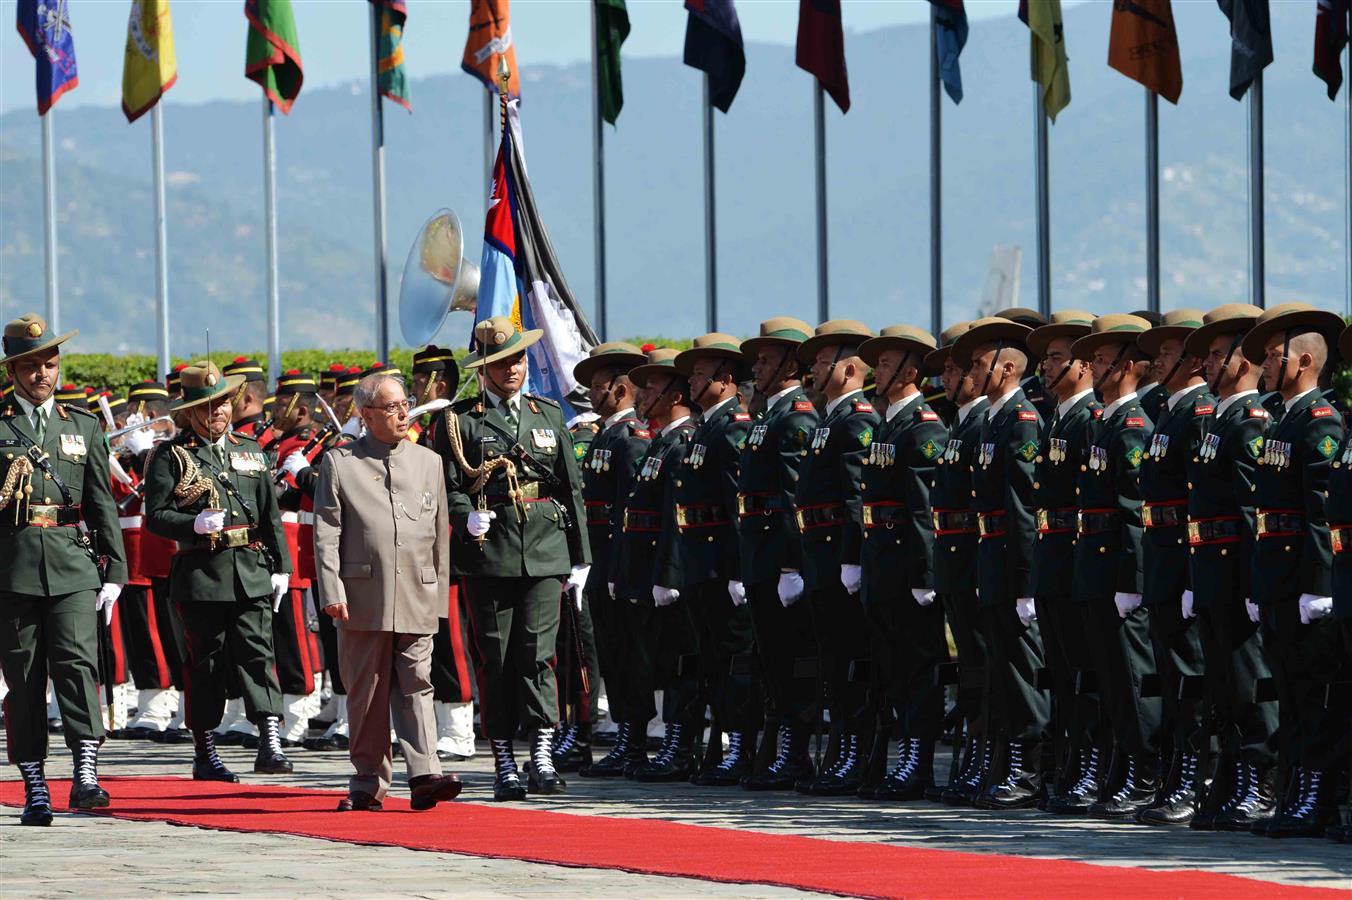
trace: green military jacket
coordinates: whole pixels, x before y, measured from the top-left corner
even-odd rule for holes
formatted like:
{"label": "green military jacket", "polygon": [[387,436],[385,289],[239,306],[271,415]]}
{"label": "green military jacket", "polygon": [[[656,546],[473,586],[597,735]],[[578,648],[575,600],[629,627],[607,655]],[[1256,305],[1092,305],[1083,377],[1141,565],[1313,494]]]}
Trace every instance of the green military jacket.
{"label": "green military jacket", "polygon": [[805,589],[810,591],[840,584],[841,564],[859,564],[862,540],[862,509],[860,484],[864,462],[868,457],[880,416],[860,391],[841,399],[814,431],[805,450],[794,499],[799,527]]}
{"label": "green military jacket", "polygon": [[[1204,384],[1182,397],[1170,410],[1167,400],[1156,420],[1140,469],[1140,487],[1145,508],[1143,605],[1178,602],[1184,590],[1190,588],[1186,518],[1188,482],[1187,463],[1200,450],[1206,421],[1214,410],[1215,398]],[[1161,517],[1180,515],[1184,516],[1177,524],[1159,525]]]}
{"label": "green military jacket", "polygon": [[1332,471],[1329,478],[1326,506],[1326,518],[1329,523],[1333,553],[1332,576],[1333,615],[1340,619],[1352,619],[1352,429],[1348,429],[1340,446],[1331,463]]}
{"label": "green military jacket", "polygon": [[[211,444],[192,431],[184,431],[171,441],[158,443],[148,461],[145,482],[146,527],[155,534],[179,543],[170,574],[171,596],[175,602],[229,602],[271,595],[271,573],[291,573],[292,567],[275,494],[271,461],[254,439],[231,432],[224,437],[224,466],[216,459]],[[194,532],[196,515],[211,506],[209,491],[185,503],[174,496],[176,489],[193,473],[185,468],[184,452],[197,470],[197,477],[212,483],[228,530],[248,529],[248,542],[241,546],[212,550],[209,537]],[[226,539],[218,537],[216,546],[221,547]]]}
{"label": "green military jacket", "polygon": [[917,395],[889,421],[880,421],[873,434],[861,474],[862,545],[859,558],[862,569],[861,598],[864,603],[872,603],[916,589],[933,587],[933,528],[930,497],[936,469],[946,446],[947,429],[922,397]]}
{"label": "green military jacket", "polygon": [[1228,605],[1234,608],[1251,597],[1249,561],[1255,544],[1254,475],[1271,417],[1256,392],[1237,399],[1220,412],[1223,401],[1218,401],[1212,413],[1203,419],[1202,445],[1187,459],[1190,575],[1195,609],[1209,609]]}
{"label": "green military jacket", "polygon": [[[479,577],[566,576],[572,567],[591,563],[585,512],[581,494],[582,482],[572,441],[558,404],[545,398],[522,393],[518,428],[514,429],[498,406],[486,399],[468,398],[445,411],[446,428],[440,429],[436,448],[445,461],[451,526],[451,554],[454,574]],[[480,492],[467,493],[474,480],[465,473],[451,449],[449,433],[451,416],[455,416],[465,461],[472,468],[504,456],[516,463],[518,481],[526,497],[519,510],[513,502],[504,470],[494,470]],[[498,515],[482,541],[469,534],[466,526],[470,512],[480,507],[480,500]]]}
{"label": "green military jacket", "polygon": [[943,594],[975,590],[976,582],[974,561],[977,552],[978,534],[975,514],[971,511],[972,469],[976,458],[981,428],[988,402],[984,396],[972,402],[964,419],[958,423],[956,411],[950,426],[947,442],[938,462],[930,495],[932,518],[945,520],[935,524],[932,564],[935,589]]}
{"label": "green military jacket", "polygon": [[583,490],[592,562],[586,590],[605,594],[608,584],[617,582],[619,554],[611,552],[622,532],[624,505],[639,465],[651,440],[651,433],[632,408],[623,411],[623,415],[603,428],[588,445],[582,462]]}
{"label": "green military jacket", "polygon": [[1333,459],[1337,455],[1343,432],[1342,420],[1317,389],[1302,396],[1269,428],[1255,475],[1255,504],[1258,516],[1256,549],[1252,559],[1252,601],[1260,605],[1294,601],[1301,594],[1331,597],[1331,539],[1326,518],[1325,505]]}
{"label": "green military jacket", "polygon": [[1116,592],[1143,594],[1142,524],[1140,474],[1152,425],[1137,399],[1131,398],[1109,414],[1095,419],[1089,426],[1089,457],[1082,466],[1078,481],[1081,531],[1075,546],[1074,585],[1073,599],[1082,602],[1111,601]]}
{"label": "green military jacket", "polygon": [[1052,419],[1044,425],[1035,462],[1033,497],[1037,513],[1038,538],[1034,546],[1032,588],[1034,596],[1040,598],[1069,598],[1073,590],[1073,558],[1078,508],[1077,484],[1082,466],[1087,464],[1089,453],[1089,426],[1102,412],[1103,408],[1090,391],[1076,401],[1064,415],[1058,416],[1054,407]]}
{"label": "green military jacket", "polygon": [[[40,456],[49,469],[35,463],[29,481],[33,492],[18,500],[11,494],[0,514],[0,591],[35,596],[57,596],[99,588],[103,582],[126,584],[128,572],[117,508],[111,493],[108,444],[95,415],[55,403],[40,448],[35,449],[36,432],[19,403],[12,397],[0,405],[0,484],[9,476],[20,459]],[[75,509],[62,514],[83,520],[88,536],[75,523],[57,528],[15,524],[33,516],[30,506],[62,506]],[[104,558],[107,573],[102,577],[92,555]],[[15,470],[16,482],[11,491],[23,486]]]}
{"label": "green military jacket", "polygon": [[738,505],[741,578],[746,586],[777,580],[783,569],[800,570],[802,565],[793,507],[801,463],[809,440],[819,421],[819,416],[801,386],[795,386],[753,421],[742,456],[738,479]]}
{"label": "green military jacket", "polygon": [[751,416],[740,408],[736,399],[732,398],[698,421],[673,483],[673,500],[676,510],[676,531],[669,534],[672,539],[659,544],[658,583],[670,587],[680,586],[661,579],[680,579],[680,585],[689,586],[712,580],[740,580],[739,565],[740,550],[737,529],[737,489],[741,456],[751,427]]}
{"label": "green military jacket", "polygon": [[657,585],[679,589],[685,585],[679,565],[669,568],[660,565],[659,547],[668,545],[676,539],[677,526],[673,486],[695,428],[693,420],[688,418],[680,424],[655,434],[639,464],[624,503],[618,562],[615,566],[617,591],[642,602],[650,601],[652,586]]}
{"label": "green military jacket", "polygon": [[1034,468],[1041,428],[1041,416],[1026,399],[1021,389],[1017,389],[995,412],[994,418],[988,417],[989,407],[982,414],[976,457],[972,465],[972,507],[979,515],[985,515],[988,525],[978,544],[977,561],[977,583],[980,607],[1010,605],[1017,599],[1031,596],[1032,555],[1036,532],[1035,510],[1033,503]]}

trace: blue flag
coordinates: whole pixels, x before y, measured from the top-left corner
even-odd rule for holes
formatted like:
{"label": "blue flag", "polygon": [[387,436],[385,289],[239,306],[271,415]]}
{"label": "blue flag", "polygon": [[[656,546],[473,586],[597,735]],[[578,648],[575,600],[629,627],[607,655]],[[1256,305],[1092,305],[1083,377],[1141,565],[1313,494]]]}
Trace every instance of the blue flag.
{"label": "blue flag", "polygon": [[745,73],[745,55],[739,22],[732,0],[684,0],[688,16],[684,48],[684,63],[707,73],[709,77],[710,99],[715,107],[726,113],[737,93]]}
{"label": "blue flag", "polygon": [[63,94],[79,85],[74,46],[66,0],[17,0],[17,28],[35,59],[36,67],[36,88],[39,115],[45,115]]}
{"label": "blue flag", "polygon": [[937,52],[940,77],[948,94],[955,103],[961,103],[963,92],[959,58],[967,40],[969,30],[963,0],[931,0],[935,13],[933,38]]}

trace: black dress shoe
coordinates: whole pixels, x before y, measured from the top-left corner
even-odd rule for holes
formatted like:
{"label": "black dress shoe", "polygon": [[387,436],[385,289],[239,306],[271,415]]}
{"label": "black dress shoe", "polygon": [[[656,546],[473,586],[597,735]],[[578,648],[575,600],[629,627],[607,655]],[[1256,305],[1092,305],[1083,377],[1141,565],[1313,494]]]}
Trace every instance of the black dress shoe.
{"label": "black dress shoe", "polygon": [[348,735],[338,734],[334,734],[331,739],[337,749],[347,751],[350,746],[350,741]]}
{"label": "black dress shoe", "polygon": [[335,811],[341,812],[360,811],[379,811],[383,809],[382,802],[366,792],[358,791],[351,791],[348,795],[340,800]]}
{"label": "black dress shoe", "polygon": [[462,762],[470,760],[470,756],[443,750],[439,750],[435,752],[439,761]]}
{"label": "black dress shoe", "polygon": [[229,730],[224,732],[215,733],[214,741],[217,746],[243,746],[246,736],[243,731]]}
{"label": "black dress shoe", "polygon": [[521,782],[519,776],[514,773],[506,776],[500,775],[495,779],[493,790],[493,800],[499,802],[525,801],[527,794],[526,788]]}
{"label": "black dress shoe", "polygon": [[205,759],[199,758],[194,758],[192,772],[192,779],[196,781],[210,781],[230,783],[238,783],[240,778],[232,772],[213,754],[213,757]]}
{"label": "black dress shoe", "polygon": [[410,807],[414,810],[421,811],[433,808],[438,803],[455,799],[461,792],[463,785],[458,776],[454,774],[436,776],[428,774],[410,779],[411,795]]}
{"label": "black dress shoe", "polygon": [[152,734],[157,733],[155,729],[139,726],[121,730],[118,736],[122,739],[131,740],[148,740],[152,739]]}
{"label": "black dress shoe", "polygon": [[260,740],[257,735],[249,734],[244,734],[239,745],[246,749],[258,749],[260,746]]}
{"label": "black dress shoe", "polygon": [[303,743],[304,750],[314,752],[321,752],[338,750],[337,746],[332,737],[326,737],[323,736],[314,738],[306,738]]}
{"label": "black dress shoe", "polygon": [[283,754],[279,751],[269,751],[263,747],[255,757],[253,771],[258,774],[276,775],[281,774],[292,774],[294,770],[292,762]]}
{"label": "black dress shoe", "polygon": [[567,793],[567,787],[566,783],[553,768],[537,767],[534,762],[527,762],[525,766],[528,793],[540,795],[558,795]]}
{"label": "black dress shoe", "polygon": [[297,741],[284,738],[280,740],[280,746],[284,749],[304,749],[304,741]]}
{"label": "black dress shoe", "polygon": [[161,732],[157,732],[151,739],[157,742],[167,744],[178,744],[191,743],[193,739],[190,731],[186,729],[171,728]]}

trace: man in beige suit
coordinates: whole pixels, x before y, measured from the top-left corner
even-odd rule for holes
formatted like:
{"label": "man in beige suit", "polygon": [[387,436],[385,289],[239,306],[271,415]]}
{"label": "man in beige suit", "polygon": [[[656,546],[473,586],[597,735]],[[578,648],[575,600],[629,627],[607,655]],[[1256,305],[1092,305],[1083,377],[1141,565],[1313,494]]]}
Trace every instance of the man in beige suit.
{"label": "man in beige suit", "polygon": [[340,668],[347,686],[351,760],[356,771],[338,811],[379,810],[393,776],[389,732],[391,718],[407,765],[413,810],[422,810],[459,795],[461,783],[456,775],[442,775],[436,752],[437,737],[431,676],[432,641],[449,589],[448,511],[441,458],[434,452],[407,440],[409,403],[401,379],[380,372],[363,378],[355,390],[355,405],[367,431],[359,440],[330,450],[324,457],[315,503],[315,558],[325,612],[337,621]]}

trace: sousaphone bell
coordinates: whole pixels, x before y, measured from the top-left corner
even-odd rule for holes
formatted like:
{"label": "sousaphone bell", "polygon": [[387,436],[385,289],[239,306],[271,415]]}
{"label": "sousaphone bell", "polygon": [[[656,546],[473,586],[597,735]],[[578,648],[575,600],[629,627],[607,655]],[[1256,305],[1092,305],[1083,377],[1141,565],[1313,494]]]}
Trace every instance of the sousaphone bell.
{"label": "sousaphone bell", "polygon": [[440,329],[451,310],[475,311],[480,277],[479,267],[462,257],[464,233],[458,216],[451,209],[440,209],[423,225],[408,255],[402,274],[399,295],[400,327],[407,346],[418,347],[428,344]]}

